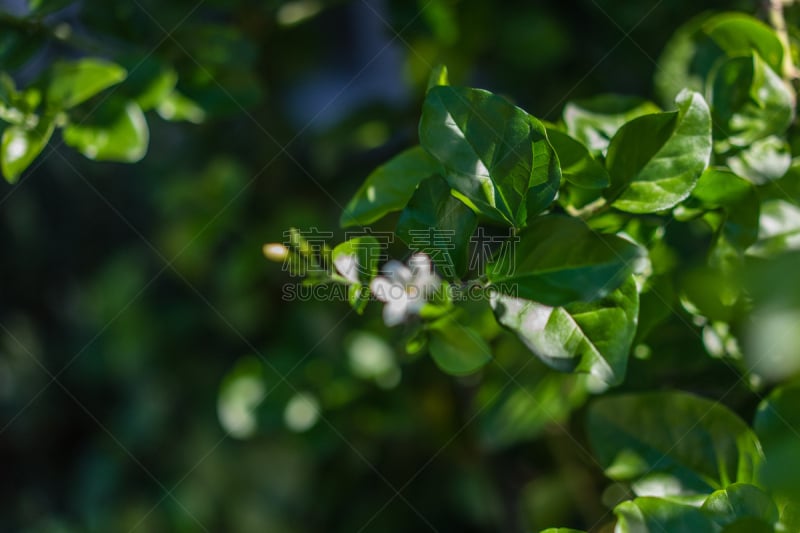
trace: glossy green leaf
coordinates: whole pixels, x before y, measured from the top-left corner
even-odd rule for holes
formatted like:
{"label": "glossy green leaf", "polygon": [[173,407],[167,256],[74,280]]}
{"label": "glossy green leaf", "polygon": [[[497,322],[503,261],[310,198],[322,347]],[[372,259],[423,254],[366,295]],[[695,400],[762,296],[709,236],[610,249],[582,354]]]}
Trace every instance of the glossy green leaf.
{"label": "glossy green leaf", "polygon": [[113,99],[108,99],[95,112],[85,119],[71,123],[64,128],[63,137],[66,144],[75,148],[88,158],[94,160],[105,161],[136,162],[143,158],[147,151],[149,140],[149,131],[145,117],[140,107],[133,101],[126,102]]}
{"label": "glossy green leaf", "polygon": [[644,253],[639,247],[629,241],[613,235],[606,235],[595,232],[579,219],[556,215],[537,217],[526,231],[520,235],[519,241],[508,246],[493,263],[487,265],[486,274],[495,287],[501,292],[550,306],[561,306],[578,301],[592,301],[612,292],[626,280]]}
{"label": "glossy green leaf", "polygon": [[789,145],[783,138],[776,136],[770,136],[756,141],[745,148],[734,150],[727,155],[726,162],[733,171],[757,185],[762,185],[782,178],[789,170],[792,158]]}
{"label": "glossy green leaf", "polygon": [[427,178],[441,173],[440,164],[418,145],[398,154],[387,163],[373,171],[348,203],[340,219],[340,225],[344,227],[370,224],[391,212],[403,209],[420,183]]}
{"label": "glossy green leaf", "polygon": [[492,358],[490,348],[477,332],[456,322],[454,318],[446,317],[432,324],[429,331],[428,347],[433,360],[443,371],[453,375],[464,375],[474,373],[488,363]]}
{"label": "glossy green leaf", "polygon": [[592,98],[568,102],[564,107],[563,118],[569,135],[584,145],[594,154],[605,153],[609,143],[620,127],[626,123],[640,116],[660,112],[659,108],[652,102],[633,96],[610,94],[596,96]]}
{"label": "glossy green leaf", "polygon": [[564,179],[577,186],[590,189],[601,189],[610,186],[610,178],[603,164],[596,160],[582,143],[574,139],[567,134],[555,128],[547,127],[548,138],[558,157]]}
{"label": "glossy green leaf", "polygon": [[113,63],[103,60],[91,58],[86,58],[77,61],[56,63],[52,68],[49,74],[49,81],[46,91],[46,100],[49,107],[55,109],[68,109],[81,103],[107,88],[117,84],[126,78],[127,73],[125,69]]}
{"label": "glossy green leaf", "polygon": [[715,134],[715,139],[724,139],[717,151],[725,151],[729,145],[746,147],[755,141],[769,136],[783,133],[792,122],[794,113],[794,97],[781,77],[755,53],[747,57],[736,57],[728,59],[716,69],[711,89]]}
{"label": "glossy green leaf", "polygon": [[607,196],[619,210],[635,213],[648,213],[670,208],[689,196],[698,179],[708,164],[711,153],[711,121],[708,106],[698,93],[686,91],[679,94],[676,100],[678,111],[643,116],[625,124],[612,139],[608,149],[607,164],[612,184]]}
{"label": "glossy green leaf", "polygon": [[681,486],[675,488],[682,493],[701,493],[724,488],[735,482],[752,483],[763,457],[758,440],[750,428],[734,413],[719,403],[682,392],[673,391],[626,394],[602,398],[590,405],[587,422],[588,435],[596,457],[611,479],[623,481],[632,481],[650,473],[665,472],[679,480]]}
{"label": "glossy green leaf", "polygon": [[754,51],[776,72],[780,72],[783,59],[783,47],[774,30],[762,22],[745,14],[732,12],[712,15],[705,13],[694,18],[677,30],[665,47],[658,61],[655,78],[656,91],[663,102],[671,102],[679,92],[686,88],[697,91],[703,91],[710,74],[717,65],[727,57],[751,56]]}
{"label": "glossy green leaf", "polygon": [[800,250],[800,207],[786,201],[777,199],[767,201],[762,204],[759,224],[758,241],[748,249],[748,254],[760,257],[772,257],[790,250]]}
{"label": "glossy green leaf", "polygon": [[430,88],[425,100],[419,131],[421,145],[444,165],[447,181],[461,199],[476,211],[490,218],[522,228],[530,218],[546,209],[553,201],[559,188],[561,177],[557,159],[547,137],[544,126],[537,120],[503,98],[483,90],[442,86]]}
{"label": "glossy green leaf", "polygon": [[577,302],[561,307],[550,307],[528,300],[500,295],[493,299],[493,304],[498,321],[516,334],[532,353],[549,366],[561,371],[589,373],[609,384],[618,384],[624,379],[629,354],[637,323],[639,301],[637,287],[631,275],[619,288],[602,299],[587,303]]}
{"label": "glossy green leaf", "polygon": [[719,490],[711,494],[703,504],[702,509],[720,526],[724,527],[738,522],[745,518],[759,519],[766,526],[774,524],[778,521],[779,517],[778,507],[769,495],[759,488],[751,484],[735,483],[724,489]]}
{"label": "glossy green leaf", "polygon": [[29,129],[22,126],[13,125],[6,128],[3,132],[0,144],[0,163],[3,175],[9,183],[15,183],[21,174],[34,160],[42,151],[47,144],[54,130],[53,121],[40,116],[38,126]]}
{"label": "glossy green leaf", "polygon": [[763,22],[753,17],[743,13],[730,12],[717,15],[709,19],[703,26],[703,30],[729,57],[744,56],[750,55],[752,51],[757,52],[774,71],[780,72],[783,56],[783,47],[775,31]]}
{"label": "glossy green leaf", "polygon": [[775,389],[758,406],[754,421],[754,429],[762,444],[766,459],[760,471],[759,480],[770,490],[793,501],[800,501],[800,486],[797,481],[800,477],[800,409],[800,382],[795,381]]}
{"label": "glossy green leaf", "polygon": [[349,286],[348,293],[349,303],[358,313],[362,313],[369,300],[369,285],[371,281],[378,273],[378,263],[381,258],[382,248],[376,238],[367,236],[368,237],[358,237],[342,242],[333,249],[331,256],[336,273],[346,280]]}
{"label": "glossy green leaf", "polygon": [[451,195],[449,185],[442,177],[437,176],[427,179],[420,184],[398,219],[396,233],[413,251],[427,253],[435,263],[440,274],[451,279],[461,276],[467,271],[470,240],[477,226],[477,217],[465,204]]}
{"label": "glossy green leaf", "polygon": [[614,510],[618,520],[615,533],[635,533],[696,532],[710,533],[719,532],[720,528],[702,511],[696,507],[671,500],[651,497],[641,497],[630,501],[626,501],[618,505]]}

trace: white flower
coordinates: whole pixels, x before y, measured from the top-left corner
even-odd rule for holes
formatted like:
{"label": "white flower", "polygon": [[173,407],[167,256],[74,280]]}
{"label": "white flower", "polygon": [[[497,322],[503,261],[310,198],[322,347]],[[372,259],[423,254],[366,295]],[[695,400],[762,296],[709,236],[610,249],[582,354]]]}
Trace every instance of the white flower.
{"label": "white flower", "polygon": [[338,273],[348,281],[355,284],[360,283],[359,276],[359,264],[355,255],[347,254],[343,254],[336,257],[333,262]]}
{"label": "white flower", "polygon": [[383,312],[384,323],[388,326],[395,326],[418,314],[426,302],[440,286],[441,281],[434,271],[430,258],[424,254],[415,254],[410,259],[407,266],[396,260],[389,261],[384,267],[385,276],[379,276],[373,279],[369,289],[376,298],[386,303]]}

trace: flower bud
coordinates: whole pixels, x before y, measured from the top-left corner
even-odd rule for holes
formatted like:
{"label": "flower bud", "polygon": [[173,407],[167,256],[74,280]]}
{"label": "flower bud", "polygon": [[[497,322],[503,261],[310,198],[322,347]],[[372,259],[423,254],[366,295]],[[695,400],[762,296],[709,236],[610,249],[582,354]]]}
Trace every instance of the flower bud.
{"label": "flower bud", "polygon": [[282,244],[276,243],[268,243],[263,245],[262,250],[265,257],[269,260],[276,262],[283,262],[288,258],[289,254],[289,249]]}

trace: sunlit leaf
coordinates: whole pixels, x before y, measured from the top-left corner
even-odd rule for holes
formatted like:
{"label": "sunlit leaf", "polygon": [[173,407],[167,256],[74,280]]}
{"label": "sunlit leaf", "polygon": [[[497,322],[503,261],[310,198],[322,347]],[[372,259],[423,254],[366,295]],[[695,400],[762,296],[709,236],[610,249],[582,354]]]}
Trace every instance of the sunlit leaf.
{"label": "sunlit leaf", "polygon": [[385,164],[373,171],[348,203],[340,219],[340,224],[344,227],[369,224],[381,218],[390,212],[402,210],[411,198],[418,185],[424,180],[441,172],[440,164],[418,145],[401,153]]}
{"label": "sunlit leaf", "polygon": [[69,109],[87,100],[96,94],[124,80],[127,74],[125,69],[113,63],[103,60],[92,58],[87,58],[71,62],[59,62],[54,65],[49,74],[49,80],[46,90],[46,101],[51,108],[58,109]]}
{"label": "sunlit leaf", "polygon": [[530,218],[548,207],[556,196],[561,178],[557,160],[542,123],[501,97],[483,90],[442,86],[430,88],[425,100],[419,131],[421,145],[444,165],[447,181],[462,200],[484,216],[522,228]]}
{"label": "sunlit leaf", "polygon": [[635,213],[645,213],[668,209],[688,197],[701,174],[708,164],[711,152],[711,122],[708,106],[698,93],[686,91],[678,95],[676,102],[678,106],[678,111],[643,116],[625,124],[612,139],[608,149],[607,164],[612,184],[607,196],[619,210]]}
{"label": "sunlit leaf", "polygon": [[10,184],[16,182],[20,175],[44,149],[53,133],[54,127],[53,121],[42,116],[36,127],[28,129],[23,126],[12,125],[6,128],[3,132],[0,144],[0,160],[3,175]]}
{"label": "sunlit leaf", "polygon": [[149,131],[145,117],[140,107],[133,101],[123,102],[115,100],[108,100],[92,115],[76,122],[72,122],[63,129],[63,136],[66,144],[75,148],[89,159],[104,161],[136,162],[143,158],[147,151],[149,140]]}
{"label": "sunlit leaf", "polygon": [[622,286],[602,299],[587,303],[577,302],[561,307],[550,307],[528,300],[499,295],[492,302],[499,322],[514,332],[531,351],[547,365],[560,371],[589,373],[609,384],[618,384],[624,379],[628,356],[636,329],[639,300],[636,284],[632,276]]}
{"label": "sunlit leaf", "polygon": [[653,533],[676,532],[706,532],[711,533],[718,532],[719,529],[702,510],[690,505],[676,502],[672,500],[650,497],[641,497],[621,503],[613,510],[618,520],[615,533]]}

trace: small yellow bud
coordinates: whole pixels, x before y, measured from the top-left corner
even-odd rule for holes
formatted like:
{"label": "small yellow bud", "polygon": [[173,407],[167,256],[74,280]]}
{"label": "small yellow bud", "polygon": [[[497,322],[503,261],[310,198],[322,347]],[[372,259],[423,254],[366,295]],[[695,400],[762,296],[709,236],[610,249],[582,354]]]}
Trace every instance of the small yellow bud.
{"label": "small yellow bud", "polygon": [[289,249],[282,244],[276,243],[268,243],[263,245],[262,250],[264,256],[269,260],[276,262],[283,262],[288,258],[289,254]]}

